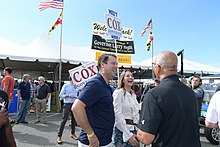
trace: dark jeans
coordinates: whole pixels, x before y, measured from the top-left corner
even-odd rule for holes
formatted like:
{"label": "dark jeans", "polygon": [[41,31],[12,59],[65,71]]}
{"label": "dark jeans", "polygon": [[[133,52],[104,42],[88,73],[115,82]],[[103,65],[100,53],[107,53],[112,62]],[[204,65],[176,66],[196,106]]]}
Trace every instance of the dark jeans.
{"label": "dark jeans", "polygon": [[58,134],[59,138],[60,137],[62,136],[65,125],[69,117],[70,112],[71,114],[71,133],[73,134],[75,133],[75,129],[76,123],[75,119],[71,110],[72,104],[73,103],[64,103],[63,110],[63,117],[59,127]]}
{"label": "dark jeans", "polygon": [[[132,147],[129,141],[125,142],[124,142],[122,137],[123,133],[124,132],[122,132],[118,129],[115,127],[114,126],[112,139],[113,141],[114,147]],[[129,131],[135,134],[137,134],[137,130],[133,129],[135,130]]]}
{"label": "dark jeans", "polygon": [[22,102],[18,105],[20,105],[19,110],[17,117],[17,120],[18,122],[25,121],[26,116],[28,108],[29,100],[30,99],[26,100],[22,100]]}

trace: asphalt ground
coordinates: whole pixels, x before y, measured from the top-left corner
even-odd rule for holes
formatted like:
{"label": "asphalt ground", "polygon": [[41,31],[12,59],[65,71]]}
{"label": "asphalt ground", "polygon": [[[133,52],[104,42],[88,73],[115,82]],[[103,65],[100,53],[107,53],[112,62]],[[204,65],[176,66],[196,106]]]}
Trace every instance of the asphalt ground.
{"label": "asphalt ground", "polygon": [[[15,124],[13,127],[13,131],[17,146],[20,147],[52,147],[50,146],[57,147],[77,147],[77,140],[72,139],[70,136],[71,133],[70,128],[70,121],[71,120],[67,121],[63,135],[62,140],[63,140],[63,144],[61,145],[56,143],[57,133],[60,122],[62,118],[62,113],[47,113],[47,119],[48,123],[47,124],[43,124],[39,123],[35,124],[36,120],[37,122],[36,116],[34,113],[30,113],[32,114],[27,115],[26,120],[30,123],[26,124]],[[201,131],[200,129],[201,135],[200,139],[202,144],[202,147],[218,147],[218,145],[214,145],[205,139],[202,128]],[[81,129],[77,125],[76,130],[76,134],[78,135]],[[16,115],[12,115],[11,117],[15,119],[16,119]]]}

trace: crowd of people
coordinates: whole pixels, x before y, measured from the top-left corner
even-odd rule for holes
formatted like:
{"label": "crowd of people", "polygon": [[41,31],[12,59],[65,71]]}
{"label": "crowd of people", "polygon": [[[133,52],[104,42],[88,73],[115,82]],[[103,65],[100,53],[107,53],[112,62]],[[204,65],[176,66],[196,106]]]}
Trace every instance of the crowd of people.
{"label": "crowd of people", "polygon": [[[177,56],[172,51],[163,51],[157,55],[153,64],[153,69],[155,76],[154,85],[147,86],[142,90],[138,86],[134,84],[134,78],[132,72],[128,70],[124,70],[120,75],[117,85],[114,89],[110,85],[110,81],[115,77],[118,66],[117,61],[117,57],[113,54],[103,54],[98,60],[98,66],[99,72],[95,77],[88,81],[84,88],[80,90],[76,88],[76,86],[69,76],[69,82],[63,85],[59,95],[60,99],[64,101],[63,110],[63,115],[58,129],[56,143],[63,144],[62,137],[66,122],[71,115],[71,130],[70,135],[74,140],[78,140],[78,147],[110,147],[114,146],[135,147],[139,147],[141,143],[147,145],[152,144],[153,147],[168,147],[172,146],[185,147],[200,147],[199,123],[199,119],[201,112],[201,103],[204,96],[204,90],[200,87],[203,80],[198,76],[193,76],[189,85],[181,81],[177,73]],[[46,116],[46,104],[51,92],[50,88],[45,82],[45,78],[41,76],[38,79],[38,85],[35,84],[33,79],[27,74],[23,74],[23,81],[18,84],[18,95],[20,102],[19,110],[15,124],[23,123],[27,125],[26,116],[29,109],[28,106],[33,105],[38,119],[35,123],[47,123]],[[14,121],[10,119],[7,112],[8,105],[0,110],[0,125],[1,135],[5,132],[4,136],[6,138],[4,143],[10,146],[16,146],[13,136],[11,124]],[[218,123],[220,118],[220,107],[216,104],[220,104],[220,102],[217,98],[220,93],[217,92],[211,102],[207,113],[206,124],[209,127],[218,127]],[[11,68],[4,68],[4,77],[2,81],[2,91],[0,91],[0,97],[3,97],[1,92],[5,92],[9,102],[13,99],[12,92],[15,83],[11,73]],[[83,129],[77,137],[75,131],[76,123]]]}
{"label": "crowd of people", "polygon": [[[16,82],[12,76],[12,68],[8,67],[6,67],[3,72],[4,76],[5,77],[1,80],[0,101],[1,105],[0,114],[0,138],[1,143],[0,144],[4,147],[12,147],[16,146],[12,131],[12,124],[17,124],[21,123],[25,124],[29,123],[26,120],[26,116],[28,112],[28,108],[30,111],[30,105],[32,105],[33,106],[37,116],[37,122],[35,123],[43,122],[41,123],[46,123],[46,104],[50,95],[50,88],[46,83],[45,85],[45,81],[44,77],[40,76],[38,78],[38,85],[36,85],[33,78],[30,78],[30,75],[26,74],[23,75],[23,77],[22,82],[16,84]],[[14,97],[14,91],[15,87],[17,89],[17,93],[19,102],[19,109],[17,115],[16,120],[11,119],[8,114],[8,111],[10,104]]]}

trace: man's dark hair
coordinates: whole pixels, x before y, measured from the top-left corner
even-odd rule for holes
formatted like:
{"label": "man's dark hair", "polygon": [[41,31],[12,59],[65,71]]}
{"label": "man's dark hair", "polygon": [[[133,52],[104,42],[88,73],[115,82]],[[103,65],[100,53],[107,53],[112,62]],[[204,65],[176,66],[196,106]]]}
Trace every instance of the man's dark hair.
{"label": "man's dark hair", "polygon": [[200,80],[199,83],[200,81],[199,86],[203,85],[202,84],[202,80],[199,75],[195,75],[191,78],[193,79],[194,78],[198,78]]}
{"label": "man's dark hair", "polygon": [[4,70],[8,72],[10,75],[12,72],[12,68],[10,67],[6,67]]}
{"label": "man's dark hair", "polygon": [[117,58],[116,55],[112,54],[103,54],[99,57],[98,62],[98,68],[100,69],[101,68],[101,64],[102,62],[106,64],[107,64],[107,62],[109,58],[109,56],[111,56]]}

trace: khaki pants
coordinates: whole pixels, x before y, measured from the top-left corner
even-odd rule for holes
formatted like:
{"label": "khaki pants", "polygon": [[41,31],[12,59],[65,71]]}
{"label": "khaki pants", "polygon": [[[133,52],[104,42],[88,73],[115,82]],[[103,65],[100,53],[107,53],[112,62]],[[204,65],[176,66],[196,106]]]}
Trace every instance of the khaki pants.
{"label": "khaki pants", "polygon": [[42,99],[40,99],[36,98],[35,100],[36,108],[36,112],[38,120],[42,122],[46,122],[46,98]]}

